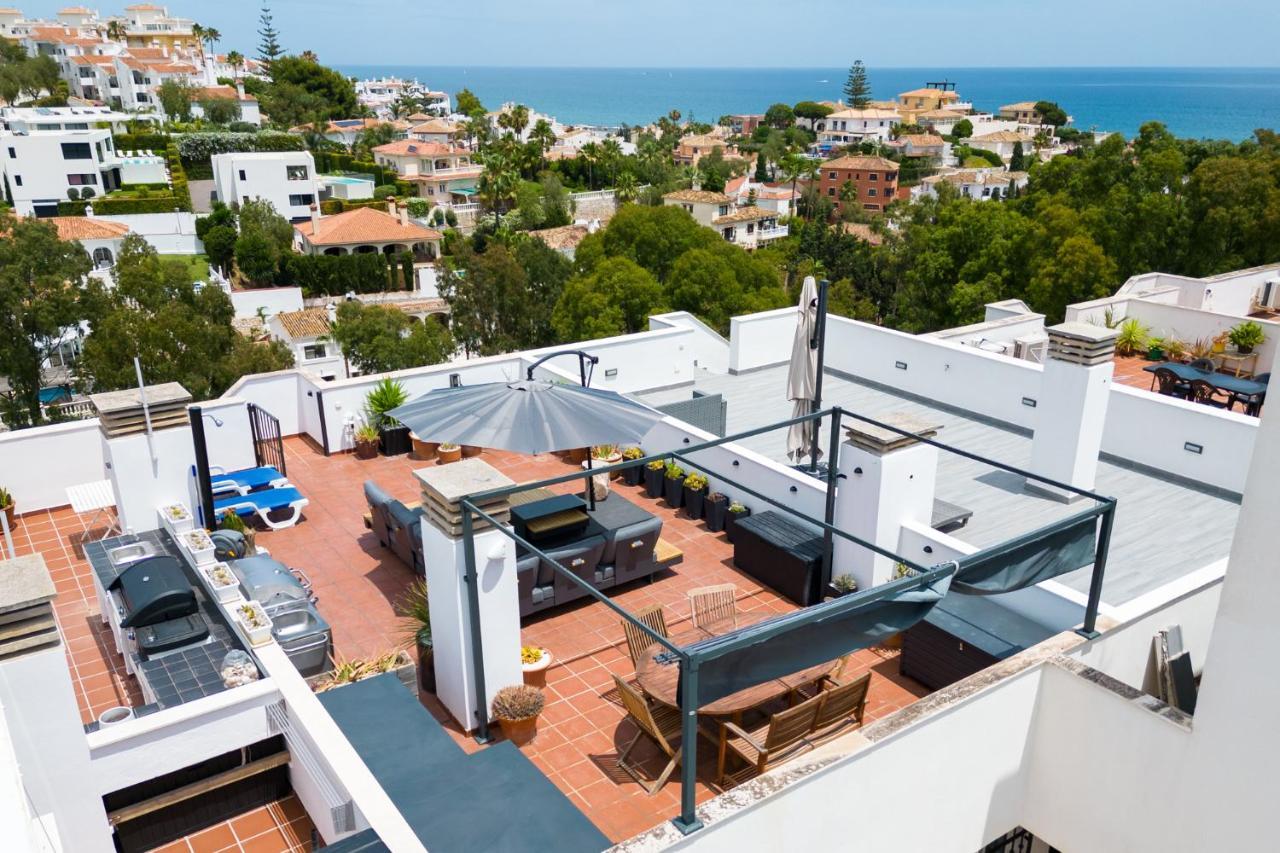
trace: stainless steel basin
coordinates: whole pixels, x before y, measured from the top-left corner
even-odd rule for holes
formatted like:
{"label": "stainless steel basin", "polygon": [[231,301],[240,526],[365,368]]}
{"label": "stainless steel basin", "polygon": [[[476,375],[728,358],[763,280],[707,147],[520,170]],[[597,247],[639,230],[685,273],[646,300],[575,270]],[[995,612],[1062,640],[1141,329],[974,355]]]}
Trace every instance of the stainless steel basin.
{"label": "stainless steel basin", "polygon": [[312,610],[300,608],[283,612],[272,613],[271,617],[273,624],[273,635],[278,642],[283,643],[294,638],[314,634],[326,630],[328,626]]}
{"label": "stainless steel basin", "polygon": [[166,553],[161,547],[154,543],[147,541],[140,541],[132,544],[120,546],[108,551],[107,556],[112,566],[116,568],[127,566],[150,557],[162,555]]}

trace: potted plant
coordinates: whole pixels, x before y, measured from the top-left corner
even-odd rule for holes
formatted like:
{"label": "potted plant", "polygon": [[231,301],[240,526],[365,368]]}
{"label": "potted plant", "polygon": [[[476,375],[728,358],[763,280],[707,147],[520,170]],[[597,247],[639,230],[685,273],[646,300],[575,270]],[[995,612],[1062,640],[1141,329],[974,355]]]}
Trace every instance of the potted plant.
{"label": "potted plant", "polygon": [[726,516],[725,530],[728,540],[732,543],[734,535],[734,528],[737,522],[747,517],[751,514],[751,510],[739,502],[734,501],[729,504]]}
{"label": "potted plant", "polygon": [[242,628],[251,646],[263,645],[272,639],[272,623],[259,602],[255,600],[250,600],[238,606],[234,612],[235,620]]}
{"label": "potted plant", "polygon": [[385,652],[369,659],[345,659],[337,661],[330,672],[307,678],[307,682],[317,694],[325,691],[384,673],[392,673],[409,689],[414,689],[413,662],[407,651],[399,649]]}
{"label": "potted plant", "polygon": [[16,514],[16,505],[12,495],[7,489],[0,487],[0,510],[5,514],[9,529],[13,531],[14,527]]}
{"label": "potted plant", "polygon": [[1187,346],[1184,342],[1173,336],[1170,336],[1165,339],[1164,344],[1165,354],[1168,360],[1178,362],[1184,361],[1187,351]]}
{"label": "potted plant", "polygon": [[202,566],[214,562],[214,544],[206,531],[202,528],[195,528],[180,535],[179,540],[183,547],[191,554],[193,562],[196,566]]}
{"label": "potted plant", "polygon": [[460,460],[462,456],[462,449],[459,445],[449,442],[443,442],[438,445],[436,454],[439,464],[448,464]]}
{"label": "potted plant", "polygon": [[697,472],[692,472],[685,479],[683,485],[683,501],[685,509],[689,517],[695,520],[700,520],[703,516],[705,497],[708,491],[708,482],[706,476]]}
{"label": "potted plant", "polygon": [[657,499],[663,495],[663,475],[665,464],[662,460],[653,460],[646,464],[643,475],[646,495],[651,498]]}
{"label": "potted plant", "polygon": [[1240,354],[1251,354],[1254,348],[1264,343],[1266,338],[1262,327],[1254,321],[1245,321],[1233,327],[1228,333],[1229,340],[1236,348]]}
{"label": "potted plant", "polygon": [[536,736],[537,718],[543,709],[545,701],[542,693],[539,689],[523,684],[504,687],[497,691],[491,704],[492,716],[499,721],[504,732],[511,741],[518,746],[526,744]]}
{"label": "potted plant", "polygon": [[704,514],[708,529],[712,532],[718,533],[724,530],[725,526],[729,501],[727,496],[719,492],[712,492],[705,497]]}
{"label": "potted plant", "polygon": [[1130,356],[1138,353],[1147,348],[1149,329],[1141,324],[1137,318],[1129,318],[1122,322],[1116,342],[1116,352],[1122,355]]}
{"label": "potted plant", "polygon": [[376,426],[368,423],[364,423],[357,427],[354,434],[355,442],[355,455],[357,459],[365,460],[377,457],[380,441],[380,433]]}
{"label": "potted plant", "polygon": [[1205,337],[1201,337],[1192,342],[1188,348],[1187,355],[1191,361],[1209,357],[1213,352],[1214,343],[1212,338]]}
{"label": "potted plant", "polygon": [[402,630],[405,638],[414,644],[418,653],[418,679],[420,688],[425,692],[434,693],[436,689],[436,681],[434,669],[433,646],[428,590],[426,580],[420,578],[412,583],[396,604],[397,615],[401,618]]}
{"label": "potted plant", "polygon": [[483,448],[478,446],[468,445],[463,445],[461,448],[461,456],[464,458],[471,458],[481,455]]}
{"label": "potted plant", "polygon": [[221,603],[231,603],[241,598],[238,579],[225,562],[216,562],[201,569],[211,588],[217,601]]}
{"label": "potted plant", "polygon": [[682,506],[683,490],[683,485],[685,478],[685,471],[673,461],[666,461],[663,473],[664,478],[663,495],[668,505],[674,509],[678,509]]}
{"label": "potted plant", "polygon": [[257,553],[256,546],[256,533],[235,511],[226,511],[219,516],[218,529],[236,531],[244,537],[246,555],[253,555]]}
{"label": "potted plant", "polygon": [[191,530],[194,525],[194,519],[189,509],[181,501],[161,506],[160,513],[162,522],[172,535],[176,536]]}
{"label": "potted plant", "polygon": [[[617,444],[606,444],[593,447],[591,457],[593,466],[603,467],[617,465],[623,461],[622,451]],[[617,479],[622,472],[615,471],[610,474],[610,479]]]}
{"label": "potted plant", "polygon": [[378,382],[365,398],[366,421],[378,430],[381,450],[384,455],[401,455],[409,452],[411,445],[408,428],[387,414],[407,402],[408,395],[401,383],[388,377]]}
{"label": "potted plant", "polygon": [[1163,338],[1157,337],[1148,338],[1146,359],[1150,361],[1164,361],[1164,351],[1165,343]]}
{"label": "potted plant", "polygon": [[[642,467],[637,464],[627,468],[622,471],[622,480],[628,485],[633,486],[637,486],[641,485],[644,476]],[[624,449],[621,454],[624,461],[634,461],[643,458],[644,454],[643,450],[639,447],[635,446],[631,446]]]}
{"label": "potted plant", "polygon": [[1229,336],[1229,332],[1223,332],[1213,338],[1211,352],[1214,354],[1220,354],[1224,353]]}
{"label": "potted plant", "polygon": [[828,587],[828,594],[833,597],[838,598],[856,591],[858,587],[856,581],[852,575],[846,573],[835,576],[830,583]]}
{"label": "potted plant", "polygon": [[410,437],[412,449],[412,454],[416,459],[423,460],[429,460],[434,458],[438,447],[438,443],[422,441],[416,434],[410,432]]}
{"label": "potted plant", "polygon": [[535,646],[522,646],[521,651],[521,659],[524,684],[537,688],[543,688],[546,684],[546,672],[553,660],[553,656],[549,650]]}

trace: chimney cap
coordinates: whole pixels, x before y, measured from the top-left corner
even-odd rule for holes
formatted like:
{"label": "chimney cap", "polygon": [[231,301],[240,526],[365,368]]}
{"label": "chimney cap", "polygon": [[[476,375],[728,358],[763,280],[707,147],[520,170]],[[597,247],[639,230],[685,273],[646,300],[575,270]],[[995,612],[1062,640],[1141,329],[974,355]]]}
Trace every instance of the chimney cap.
{"label": "chimney cap", "polygon": [[1046,329],[1049,339],[1048,351],[1050,358],[1060,361],[1088,366],[1102,364],[1113,360],[1116,341],[1119,335],[1118,330],[1081,322],[1066,322]]}
{"label": "chimney cap", "polygon": [[912,435],[904,435],[896,431],[862,421],[855,420],[846,429],[846,437],[854,445],[876,453],[882,454],[917,444],[920,438],[933,438],[942,428],[942,424],[924,420],[914,415],[901,411],[889,413],[878,418],[880,422]]}

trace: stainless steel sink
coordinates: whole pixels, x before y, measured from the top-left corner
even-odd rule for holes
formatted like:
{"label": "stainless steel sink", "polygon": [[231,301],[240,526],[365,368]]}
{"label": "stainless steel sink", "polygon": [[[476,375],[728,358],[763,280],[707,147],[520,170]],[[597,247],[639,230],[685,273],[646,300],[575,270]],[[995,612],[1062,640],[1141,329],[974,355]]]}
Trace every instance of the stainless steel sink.
{"label": "stainless steel sink", "polygon": [[112,566],[116,568],[121,568],[150,557],[162,555],[166,553],[159,545],[148,541],[140,541],[132,544],[120,546],[108,551],[107,556]]}
{"label": "stainless steel sink", "polygon": [[294,638],[314,634],[327,629],[327,625],[310,609],[301,608],[282,612],[273,613],[271,617],[273,624],[273,635],[277,641],[283,643]]}

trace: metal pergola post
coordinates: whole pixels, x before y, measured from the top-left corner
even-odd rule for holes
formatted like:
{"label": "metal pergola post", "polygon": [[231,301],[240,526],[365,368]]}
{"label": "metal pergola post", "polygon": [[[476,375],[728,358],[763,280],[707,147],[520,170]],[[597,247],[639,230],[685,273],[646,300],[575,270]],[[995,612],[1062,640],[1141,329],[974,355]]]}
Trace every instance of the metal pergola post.
{"label": "metal pergola post", "polygon": [[203,526],[212,532],[217,526],[211,482],[211,475],[204,426],[204,417],[200,406],[192,406],[188,408],[189,421],[191,426],[198,495],[200,500]]}
{"label": "metal pergola post", "polygon": [[475,554],[471,509],[464,501],[462,505],[462,535],[464,543],[464,562],[465,566],[464,583],[467,589],[476,709],[477,724],[475,740],[482,744],[490,741],[486,686],[485,681],[478,583]]}
{"label": "metal pergola post", "polygon": [[1108,555],[1115,510],[1115,503],[1113,500],[1101,517],[1098,540],[1084,620],[1081,628],[1077,633],[1090,640],[1100,635],[1096,628],[1096,622],[1101,599],[1102,586]]}
{"label": "metal pergola post", "polygon": [[699,830],[703,825],[696,815],[697,723],[698,660],[685,656],[681,659],[681,720],[682,724],[681,761],[681,814],[671,821],[682,834],[687,835]]}

